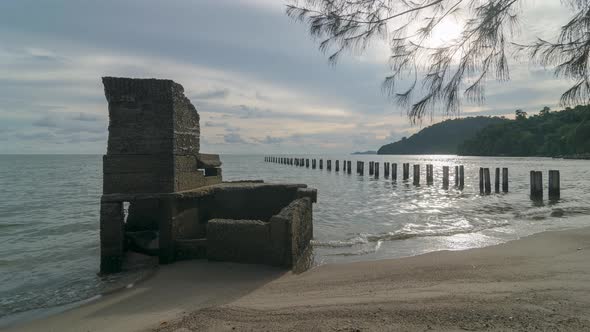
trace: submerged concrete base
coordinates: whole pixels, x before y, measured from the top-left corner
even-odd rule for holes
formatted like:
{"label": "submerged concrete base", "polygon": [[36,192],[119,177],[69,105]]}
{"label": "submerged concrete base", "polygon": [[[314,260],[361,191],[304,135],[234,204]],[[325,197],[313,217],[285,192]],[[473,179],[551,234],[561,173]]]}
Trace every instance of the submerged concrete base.
{"label": "submerged concrete base", "polygon": [[[117,194],[103,195],[101,203],[101,273],[111,273],[121,271],[125,249],[125,238],[136,247],[146,246],[141,251],[145,254],[153,254],[151,232],[157,232],[158,247],[155,251],[161,265],[184,259],[207,258],[211,260],[266,264],[291,268],[307,250],[313,233],[312,203],[317,200],[317,191],[300,184],[268,184],[260,182],[235,182],[217,184],[188,191],[163,194]],[[145,234],[151,235],[149,239],[143,238]],[[129,205],[126,213],[124,205]]]}

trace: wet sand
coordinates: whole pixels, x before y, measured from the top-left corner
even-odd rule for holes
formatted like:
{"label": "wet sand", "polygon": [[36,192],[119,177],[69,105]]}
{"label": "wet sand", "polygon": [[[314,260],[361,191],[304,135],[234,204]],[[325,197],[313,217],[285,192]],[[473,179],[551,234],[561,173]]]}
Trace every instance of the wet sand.
{"label": "wet sand", "polygon": [[268,267],[225,263],[183,262],[160,268],[154,277],[130,289],[106,296],[99,300],[51,317],[15,327],[14,331],[255,331],[307,330],[312,331],[370,331],[399,330],[416,331],[513,330],[590,331],[590,227],[581,229],[542,233],[496,246],[462,251],[441,251],[408,258],[344,264],[325,265],[297,275]]}

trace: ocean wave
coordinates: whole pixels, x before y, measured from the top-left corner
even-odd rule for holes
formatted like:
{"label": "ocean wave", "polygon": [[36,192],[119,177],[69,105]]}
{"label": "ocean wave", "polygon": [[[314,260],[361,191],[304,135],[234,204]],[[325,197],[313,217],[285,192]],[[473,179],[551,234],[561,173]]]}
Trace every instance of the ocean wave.
{"label": "ocean wave", "polygon": [[[372,243],[377,243],[379,247],[382,241],[388,241],[405,240],[407,239],[425,237],[446,236],[451,236],[461,234],[475,233],[490,229],[508,226],[509,222],[500,222],[494,224],[469,228],[471,229],[458,229],[439,231],[434,230],[430,231],[417,232],[399,231],[377,234],[360,234],[353,238],[345,240],[337,240],[325,241],[313,240],[311,244],[315,247],[342,248]],[[365,254],[371,252],[360,253],[362,252],[352,253],[344,253],[332,254],[334,255],[347,256]]]}

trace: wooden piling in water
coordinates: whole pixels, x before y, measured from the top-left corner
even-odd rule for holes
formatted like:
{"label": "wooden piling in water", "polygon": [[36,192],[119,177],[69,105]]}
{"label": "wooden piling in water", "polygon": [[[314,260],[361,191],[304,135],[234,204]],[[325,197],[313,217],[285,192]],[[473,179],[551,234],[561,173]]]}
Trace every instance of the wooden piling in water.
{"label": "wooden piling in water", "polygon": [[549,170],[548,179],[549,177],[548,191],[549,199],[552,200],[559,200],[560,198],[560,172],[557,170]]}
{"label": "wooden piling in water", "polygon": [[459,181],[459,189],[462,190],[464,189],[464,167],[465,166],[461,165],[459,167],[459,176],[460,174]]}
{"label": "wooden piling in water", "polygon": [[417,186],[418,185],[420,184],[420,165],[413,165],[413,184]]}
{"label": "wooden piling in water", "polygon": [[362,176],[363,174],[364,176],[364,162],[360,161],[358,162],[357,163],[357,173]]}
{"label": "wooden piling in water", "polygon": [[312,159],[312,169],[316,169],[316,159]]}
{"label": "wooden piling in water", "polygon": [[384,176],[385,178],[389,178],[390,168],[390,163],[388,162],[384,162],[383,167],[384,165]]}
{"label": "wooden piling in water", "polygon": [[379,162],[374,162],[374,176],[376,179],[379,178]]}
{"label": "wooden piling in water", "polygon": [[455,187],[459,187],[459,167],[458,165],[454,167],[455,169]]}
{"label": "wooden piling in water", "polygon": [[484,168],[484,180],[485,194],[489,195],[491,192],[491,186],[490,169],[488,168]]}
{"label": "wooden piling in water", "polygon": [[346,172],[347,167],[347,163],[344,159],[343,161],[343,172]]}
{"label": "wooden piling in water", "polygon": [[508,168],[502,168],[502,192],[507,193],[509,188],[508,185]]}
{"label": "wooden piling in water", "polygon": [[531,199],[536,200],[542,200],[543,198],[542,172],[540,171],[530,171],[530,193]]}
{"label": "wooden piling in water", "polygon": [[497,167],[495,170],[495,186],[494,184],[495,193],[499,193],[500,191],[500,168]]}
{"label": "wooden piling in water", "polygon": [[482,167],[480,167],[479,170],[479,186],[480,194],[484,195],[484,171]]}
{"label": "wooden piling in water", "polygon": [[310,167],[309,158],[306,158],[306,168],[309,168]]}
{"label": "wooden piling in water", "polygon": [[443,189],[448,189],[449,185],[449,166],[443,166]]}
{"label": "wooden piling in water", "polygon": [[338,172],[339,172],[339,160],[336,160],[335,163],[335,171]]}
{"label": "wooden piling in water", "polygon": [[319,169],[323,169],[323,159],[319,159]]}
{"label": "wooden piling in water", "polygon": [[350,174],[351,174],[351,161],[347,161],[347,173]]}
{"label": "wooden piling in water", "polygon": [[391,166],[391,176],[392,180],[397,180],[397,163],[392,163]]}
{"label": "wooden piling in water", "polygon": [[371,177],[374,173],[374,163],[375,162],[371,161],[369,163],[369,174]]}
{"label": "wooden piling in water", "polygon": [[427,164],[426,167],[426,171],[427,185],[432,185],[433,183],[433,165],[431,164]]}
{"label": "wooden piling in water", "polygon": [[402,164],[403,168],[403,180],[408,180],[409,178],[409,163],[404,163]]}
{"label": "wooden piling in water", "polygon": [[331,160],[327,160],[326,162],[327,166],[326,164],[327,167],[326,167],[328,171],[331,171],[332,167]]}

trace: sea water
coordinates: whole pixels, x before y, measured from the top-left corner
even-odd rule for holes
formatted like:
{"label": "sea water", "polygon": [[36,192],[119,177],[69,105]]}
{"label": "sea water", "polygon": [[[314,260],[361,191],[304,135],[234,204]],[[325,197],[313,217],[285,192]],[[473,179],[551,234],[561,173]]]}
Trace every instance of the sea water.
{"label": "sea water", "polygon": [[[590,225],[590,161],[541,158],[489,158],[446,156],[305,155],[288,157],[324,159],[323,170],[264,162],[264,156],[246,155],[223,155],[222,159],[224,180],[261,179],[267,182],[303,183],[318,190],[318,201],[313,210],[314,226],[313,254],[315,264],[338,263],[410,256],[438,250],[459,250],[496,244],[546,230],[556,230]],[[121,287],[142,277],[142,273],[99,277],[99,203],[102,190],[102,156],[95,155],[0,155],[0,323],[20,314],[58,307],[97,296],[101,293]],[[509,167],[510,191],[506,194],[479,195],[479,167],[489,167],[493,176],[495,167]],[[529,170],[543,170],[545,189],[545,201],[534,202],[529,199]],[[549,169],[561,170],[561,200],[552,203],[547,200],[547,173]],[[419,187],[401,180],[401,164],[406,163],[422,165],[422,182]],[[454,165],[465,165],[465,189],[459,192],[454,186]],[[398,163],[398,181],[384,177],[383,162]],[[380,162],[380,179],[368,175],[368,161]],[[442,189],[442,168],[450,165],[450,189]],[[434,185],[426,185],[425,164],[434,164]],[[365,176],[359,176],[355,173],[357,160],[365,161]],[[352,160],[353,174],[343,173],[342,160]],[[327,159],[333,160],[331,172],[325,168]],[[340,172],[335,172],[335,160],[340,160]]]}

